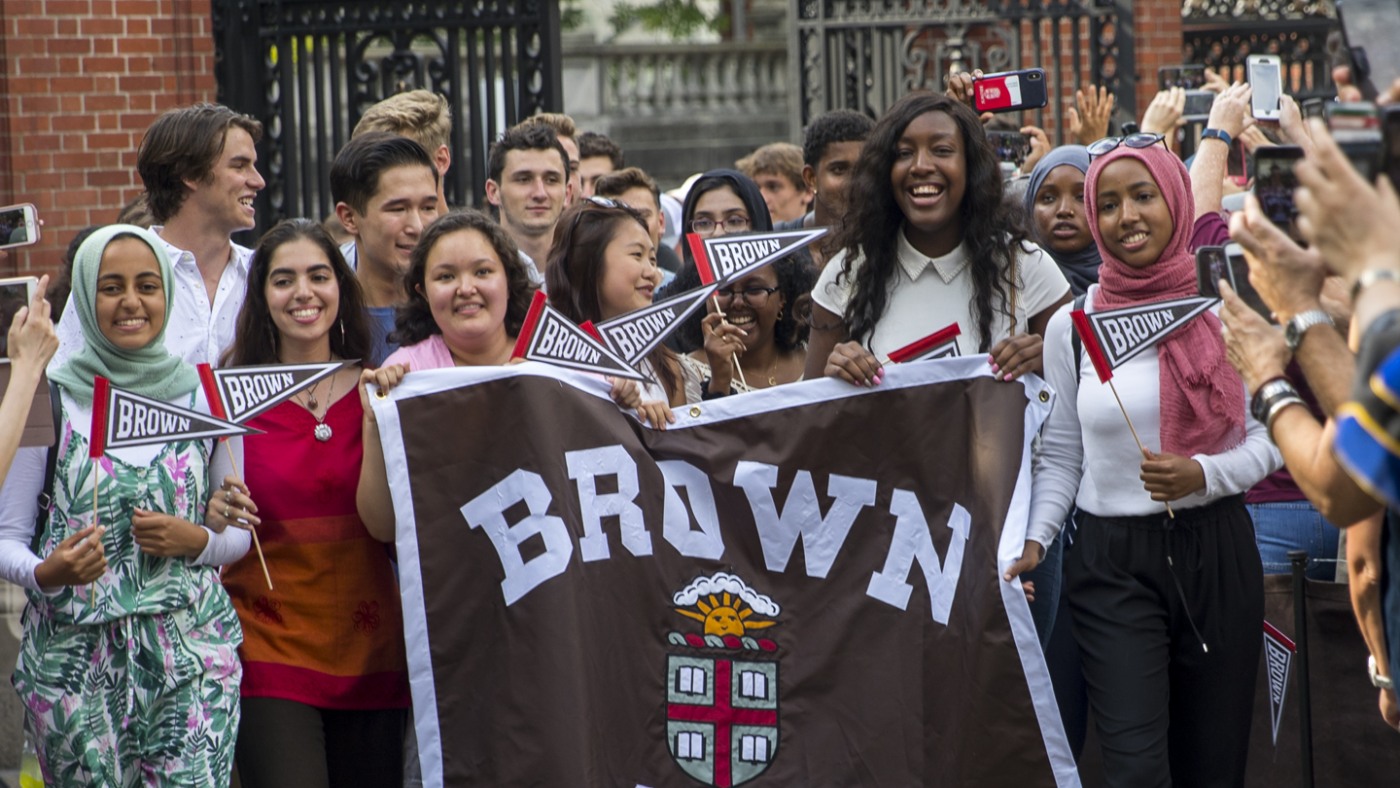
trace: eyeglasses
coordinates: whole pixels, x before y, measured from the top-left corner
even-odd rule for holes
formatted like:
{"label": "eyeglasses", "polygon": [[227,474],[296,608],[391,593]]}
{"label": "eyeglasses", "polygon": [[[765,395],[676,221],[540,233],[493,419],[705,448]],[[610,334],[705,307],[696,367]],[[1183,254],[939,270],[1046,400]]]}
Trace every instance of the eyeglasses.
{"label": "eyeglasses", "polygon": [[[623,204],[608,198],[594,195],[583,198],[581,202],[589,203],[596,207],[608,209],[619,209],[632,210]],[[579,224],[584,217],[591,216],[616,216],[612,214],[602,214],[596,211],[582,209],[575,212],[571,221],[569,234],[571,238],[577,230]]]}
{"label": "eyeglasses", "polygon": [[1088,154],[1091,159],[1104,155],[1121,146],[1137,149],[1145,149],[1160,142],[1166,147],[1164,135],[1160,134],[1142,132],[1120,137],[1107,137],[1094,142],[1087,147]]}
{"label": "eyeglasses", "polygon": [[778,288],[773,288],[757,286],[752,286],[737,290],[733,288],[715,290],[714,297],[722,303],[731,303],[735,297],[741,297],[746,304],[754,308],[761,308],[765,305],[772,294],[778,291]]}
{"label": "eyeglasses", "polygon": [[726,234],[731,234],[744,232],[751,228],[751,221],[749,217],[741,214],[733,214],[725,218],[721,224],[709,218],[699,218],[692,221],[691,226],[692,231],[701,236],[707,237],[713,234],[722,225]]}

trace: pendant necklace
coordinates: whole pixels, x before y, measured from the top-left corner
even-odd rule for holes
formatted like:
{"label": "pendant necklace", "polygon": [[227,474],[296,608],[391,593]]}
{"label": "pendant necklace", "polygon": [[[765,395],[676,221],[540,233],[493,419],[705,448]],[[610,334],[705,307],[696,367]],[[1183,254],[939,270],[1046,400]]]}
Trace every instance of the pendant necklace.
{"label": "pendant necklace", "polygon": [[[319,401],[315,393],[316,385],[307,393],[306,407],[317,423],[313,431],[314,438],[321,442],[328,442],[334,434],[331,427],[325,423],[325,418],[328,412],[318,417],[315,412],[319,405]],[[334,383],[339,371],[338,369],[330,379],[330,392],[334,393]]]}

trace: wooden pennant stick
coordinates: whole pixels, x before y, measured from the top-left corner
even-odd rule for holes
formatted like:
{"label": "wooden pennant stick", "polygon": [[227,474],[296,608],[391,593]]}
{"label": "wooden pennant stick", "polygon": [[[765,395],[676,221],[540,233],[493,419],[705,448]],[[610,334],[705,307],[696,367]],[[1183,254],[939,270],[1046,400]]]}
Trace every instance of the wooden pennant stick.
{"label": "wooden pennant stick", "polygon": [[[269,590],[274,590],[263,552],[260,543],[256,528],[253,524],[248,523],[248,529],[251,534],[256,553]],[[235,476],[242,477],[230,445],[227,438],[221,440],[225,447]]]}
{"label": "wooden pennant stick", "polygon": [[[1141,454],[1146,457],[1148,453],[1137,432],[1125,408],[1111,378],[1107,382],[1124,417],[1136,442]],[[1174,519],[1174,512],[1169,502],[1165,503],[1166,509],[1170,517]]]}
{"label": "wooden pennant stick", "polygon": [[[735,371],[745,389],[749,388],[744,375],[743,371],[736,353],[731,352],[731,357]],[[721,315],[722,322],[728,325],[727,319],[724,312],[720,306],[716,292],[712,296],[717,313]]]}

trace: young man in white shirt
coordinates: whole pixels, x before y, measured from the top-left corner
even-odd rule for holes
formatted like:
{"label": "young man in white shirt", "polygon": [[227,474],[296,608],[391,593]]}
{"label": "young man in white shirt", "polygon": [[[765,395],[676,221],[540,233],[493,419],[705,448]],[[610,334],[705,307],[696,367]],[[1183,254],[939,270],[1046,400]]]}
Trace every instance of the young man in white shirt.
{"label": "young man in white shirt", "polygon": [[339,151],[329,171],[330,186],[338,218],[353,240],[342,248],[362,287],[371,322],[374,357],[365,361],[375,367],[395,348],[388,341],[388,334],[393,330],[395,310],[405,299],[402,281],[412,253],[424,229],[439,216],[438,172],[430,155],[413,139],[385,132],[370,132],[354,138]]}
{"label": "young man in white shirt", "polygon": [[[245,297],[250,250],[229,240],[232,234],[255,227],[253,200],[266,183],[258,171],[255,145],[262,135],[262,123],[218,104],[199,104],[164,112],[149,129],[139,149],[137,165],[156,224],[152,228],[164,242],[174,270],[174,302],[164,340],[171,353],[192,364],[218,364],[219,358],[233,343],[237,317]],[[57,325],[61,346],[49,365],[54,369],[63,364],[84,342],[76,314],[67,309]]]}

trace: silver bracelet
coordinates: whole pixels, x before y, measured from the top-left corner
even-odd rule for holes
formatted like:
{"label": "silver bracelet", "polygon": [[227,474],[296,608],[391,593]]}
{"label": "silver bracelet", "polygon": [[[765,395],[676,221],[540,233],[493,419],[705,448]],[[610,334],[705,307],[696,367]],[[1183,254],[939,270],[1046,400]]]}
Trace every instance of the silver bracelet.
{"label": "silver bracelet", "polygon": [[1272,427],[1278,415],[1287,407],[1294,404],[1306,407],[1306,403],[1298,396],[1290,394],[1280,397],[1268,405],[1267,415],[1265,424],[1267,433],[1272,437]]}

